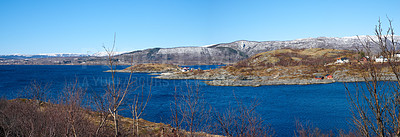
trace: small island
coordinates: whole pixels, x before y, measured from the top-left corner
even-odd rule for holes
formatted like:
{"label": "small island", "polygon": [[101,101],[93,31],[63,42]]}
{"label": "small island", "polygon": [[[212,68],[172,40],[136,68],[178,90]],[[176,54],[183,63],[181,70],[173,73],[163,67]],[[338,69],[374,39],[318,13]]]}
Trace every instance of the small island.
{"label": "small island", "polygon": [[129,67],[122,70],[108,70],[104,72],[109,72],[116,71],[114,72],[135,73],[172,73],[181,71],[183,68],[177,65],[167,64],[163,64],[150,63],[146,64],[137,64]]}
{"label": "small island", "polygon": [[[231,65],[209,70],[196,69],[169,64],[158,64],[154,63],[134,65],[122,70],[114,70],[115,72],[136,73],[154,73],[151,75],[159,75],[154,78],[165,79],[192,79],[205,80],[205,84],[216,86],[251,86],[274,85],[297,85],[320,84],[325,84],[337,82],[353,82],[364,81],[369,75],[365,65],[376,65],[385,68],[381,74],[385,80],[396,80],[395,75],[390,73],[389,66],[385,63],[389,59],[381,57],[374,57],[374,61],[362,52],[357,52],[349,50],[328,49],[318,48],[311,48],[309,49],[281,49],[260,53]],[[392,58],[393,63],[398,63],[399,58]],[[110,70],[105,72],[112,72]]]}

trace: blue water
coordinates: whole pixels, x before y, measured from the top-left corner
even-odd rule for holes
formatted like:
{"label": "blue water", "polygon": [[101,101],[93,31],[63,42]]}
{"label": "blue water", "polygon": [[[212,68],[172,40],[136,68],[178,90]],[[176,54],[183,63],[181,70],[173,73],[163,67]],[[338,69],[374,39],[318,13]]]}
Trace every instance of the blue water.
{"label": "blue water", "polygon": [[205,70],[214,69],[225,66],[226,65],[186,65],[181,67],[187,67],[196,69],[200,69]]}
{"label": "blue water", "polygon": [[[256,110],[260,115],[276,132],[278,136],[292,136],[295,129],[295,125],[296,121],[312,123],[314,127],[317,127],[324,132],[329,132],[329,130],[337,131],[338,129],[349,130],[349,123],[351,116],[349,110],[349,105],[347,101],[345,88],[342,83],[323,84],[311,85],[286,85],[251,87],[225,87],[209,86],[201,82],[194,80],[168,80],[152,79],[153,76],[142,73],[135,73],[133,76],[138,85],[144,85],[145,92],[151,87],[152,97],[148,106],[145,111],[143,118],[150,121],[168,123],[170,119],[170,104],[173,100],[175,88],[185,88],[188,83],[192,85],[199,84],[201,90],[204,94],[204,100],[218,110],[226,108],[231,104],[235,104],[234,92],[237,98],[247,105],[257,99],[259,104]],[[109,69],[107,66],[0,66],[0,96],[8,98],[13,98],[18,97],[23,89],[30,85],[31,81],[34,80],[50,85],[52,93],[56,93],[63,89],[64,85],[72,81],[78,80],[81,86],[87,89],[88,96],[94,93],[104,93],[104,87],[106,82],[110,77],[110,73],[102,72]],[[119,73],[116,75],[122,79],[126,79],[129,75],[128,73]],[[128,110],[120,113],[125,116],[131,116]],[[200,66],[203,68],[214,68],[219,66]],[[127,101],[130,102],[132,96],[128,95]],[[127,66],[120,66],[121,69]]]}

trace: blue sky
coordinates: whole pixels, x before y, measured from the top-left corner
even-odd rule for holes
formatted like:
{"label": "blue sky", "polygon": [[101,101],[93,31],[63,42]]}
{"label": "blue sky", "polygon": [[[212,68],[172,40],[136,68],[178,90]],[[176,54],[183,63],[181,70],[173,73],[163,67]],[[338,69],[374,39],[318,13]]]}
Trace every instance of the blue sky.
{"label": "blue sky", "polygon": [[135,1],[131,0],[103,0],[0,0],[0,54],[7,54],[70,53],[93,53],[102,51],[102,45],[111,46],[113,39],[114,31],[117,35],[117,51],[128,51],[158,47],[164,48],[186,46],[198,46],[244,40],[262,41],[279,40],[288,40],[312,37],[341,37],[359,35],[373,35],[373,31],[379,17],[383,20],[383,25],[387,25],[386,16],[392,18],[395,31],[400,27],[400,0],[394,0],[370,0],[328,0],[306,1],[299,0],[293,1],[267,0],[260,1],[250,0],[246,1],[222,0],[184,0],[180,1],[152,0]]}

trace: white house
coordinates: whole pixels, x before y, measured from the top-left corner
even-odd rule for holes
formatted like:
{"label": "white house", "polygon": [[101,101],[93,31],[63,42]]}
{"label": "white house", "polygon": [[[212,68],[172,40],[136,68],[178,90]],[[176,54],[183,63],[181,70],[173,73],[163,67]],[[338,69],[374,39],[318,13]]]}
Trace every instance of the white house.
{"label": "white house", "polygon": [[388,60],[388,59],[383,57],[383,56],[378,57],[380,58],[375,58],[375,62],[387,62]]}
{"label": "white house", "polygon": [[343,58],[337,58],[336,62],[334,63],[340,63],[338,64],[344,63],[348,63],[349,61],[349,59],[345,57]]}
{"label": "white house", "polygon": [[189,71],[189,67],[184,67],[180,70],[183,72],[185,72]]}
{"label": "white house", "polygon": [[400,58],[400,53],[395,53],[394,57],[399,58]]}

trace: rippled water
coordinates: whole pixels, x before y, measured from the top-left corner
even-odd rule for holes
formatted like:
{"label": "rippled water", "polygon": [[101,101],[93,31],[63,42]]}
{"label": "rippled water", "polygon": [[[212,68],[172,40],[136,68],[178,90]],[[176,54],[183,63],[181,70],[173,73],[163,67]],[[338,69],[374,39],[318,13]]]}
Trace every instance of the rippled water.
{"label": "rippled water", "polygon": [[[153,76],[143,73],[136,73],[133,75],[138,85],[144,85],[145,92],[151,87],[152,97],[143,117],[145,119],[150,121],[168,123],[170,119],[170,104],[173,100],[174,91],[176,87],[185,89],[187,83],[194,85],[194,83],[199,83],[201,91],[204,93],[204,99],[217,110],[221,110],[235,102],[233,91],[237,98],[248,104],[257,99],[259,104],[256,110],[268,124],[272,126],[276,132],[278,136],[289,136],[293,135],[296,121],[306,122],[310,123],[326,132],[330,130],[336,131],[339,129],[349,130],[348,122],[351,117],[349,111],[345,88],[342,83],[323,84],[311,85],[286,85],[251,87],[225,87],[209,86],[201,82],[194,80],[168,80],[152,79]],[[109,68],[106,66],[0,66],[0,95],[7,98],[13,98],[18,97],[20,92],[34,80],[50,85],[52,93],[57,93],[62,89],[66,83],[78,80],[81,86],[87,89],[88,95],[95,93],[104,93],[105,81],[110,78],[110,73],[102,72]],[[130,75],[126,73],[119,73],[116,75],[122,79],[125,79]],[[204,69],[218,67],[216,66],[195,66]],[[131,116],[127,109],[120,114],[126,116]],[[127,100],[129,103],[131,95],[129,95]],[[121,69],[127,66],[120,66]]]}

